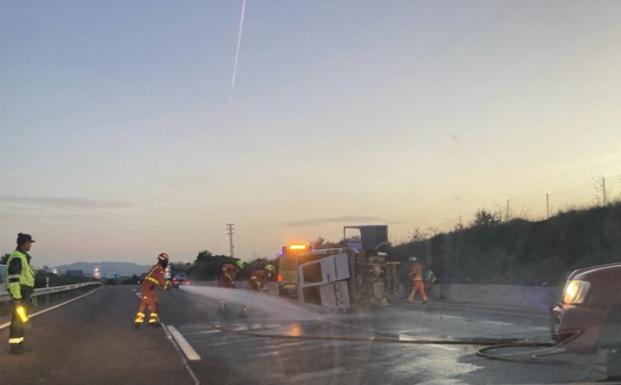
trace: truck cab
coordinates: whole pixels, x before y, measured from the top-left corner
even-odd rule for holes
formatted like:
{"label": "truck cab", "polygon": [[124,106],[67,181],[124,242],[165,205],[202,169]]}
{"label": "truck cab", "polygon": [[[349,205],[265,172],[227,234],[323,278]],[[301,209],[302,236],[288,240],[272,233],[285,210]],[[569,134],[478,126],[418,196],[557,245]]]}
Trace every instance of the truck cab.
{"label": "truck cab", "polygon": [[592,353],[602,349],[608,351],[607,371],[610,379],[621,380],[621,263],[613,263],[574,271],[568,278],[563,291],[561,301],[551,312],[551,336],[561,346],[574,353]]}
{"label": "truck cab", "polygon": [[312,249],[308,243],[293,243],[282,247],[279,254],[277,279],[280,295],[297,299],[304,303],[324,306],[337,309],[347,309],[357,305],[388,304],[397,294],[399,286],[395,285],[396,267],[397,263],[389,263],[388,253],[381,251],[388,247],[388,225],[358,225],[356,226],[344,226],[342,241],[328,248]]}
{"label": "truck cab", "polygon": [[311,251],[310,243],[299,242],[297,243],[291,243],[282,247],[278,255],[278,272],[276,278],[278,285],[278,292],[280,296],[288,297],[297,299],[298,295],[298,269],[299,259],[305,254]]}

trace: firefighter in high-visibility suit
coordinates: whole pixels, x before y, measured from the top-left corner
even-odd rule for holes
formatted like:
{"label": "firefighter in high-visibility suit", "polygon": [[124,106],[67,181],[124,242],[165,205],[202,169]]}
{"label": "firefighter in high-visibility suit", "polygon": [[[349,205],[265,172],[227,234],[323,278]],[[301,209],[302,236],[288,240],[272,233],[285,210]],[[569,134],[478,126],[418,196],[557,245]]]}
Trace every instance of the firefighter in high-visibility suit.
{"label": "firefighter in high-visibility suit", "polygon": [[155,290],[156,286],[165,290],[169,288],[170,283],[166,278],[166,268],[169,262],[169,256],[165,253],[161,253],[157,258],[158,262],[150,270],[146,275],[141,285],[140,302],[139,308],[135,318],[135,324],[136,328],[140,327],[144,322],[146,316],[145,312],[148,307],[150,312],[149,317],[148,324],[154,326],[158,324],[157,301],[157,296]]}
{"label": "firefighter in high-visibility suit", "polygon": [[[245,267],[245,262],[237,258],[233,263],[227,263],[223,264],[220,275],[218,281],[218,287],[223,288],[229,288],[236,289],[235,281],[237,274]],[[226,301],[220,299],[219,304],[219,309],[222,313],[226,311],[228,307]]]}
{"label": "firefighter in high-visibility suit", "polygon": [[413,302],[415,296],[417,292],[419,293],[422,298],[424,305],[430,301],[426,292],[424,276],[424,268],[422,263],[418,261],[416,257],[411,257],[410,262],[412,263],[410,272],[411,282],[411,290],[410,294],[408,298],[408,302]]}
{"label": "firefighter in high-visibility suit", "polygon": [[[261,269],[254,270],[245,284],[245,289],[260,292],[266,290],[266,284],[268,279],[272,277],[275,270],[275,266],[271,264],[267,264]],[[241,315],[242,317],[246,315],[248,311],[248,306],[244,305],[242,309]]]}
{"label": "firefighter in high-visibility suit", "polygon": [[35,242],[29,234],[19,233],[17,239],[17,247],[15,251],[11,253],[7,261],[8,271],[8,288],[12,301],[12,312],[9,339],[10,353],[15,354],[21,354],[25,352],[24,347],[24,331],[28,321],[28,313],[31,302],[31,294],[33,293],[35,280],[33,271],[30,264],[31,257],[28,253],[33,243]]}
{"label": "firefighter in high-visibility suit", "polygon": [[272,277],[275,269],[273,264],[267,264],[262,269],[254,270],[251,274],[245,285],[246,289],[250,290],[259,291],[263,291],[266,289],[265,286],[268,280],[268,279]]}

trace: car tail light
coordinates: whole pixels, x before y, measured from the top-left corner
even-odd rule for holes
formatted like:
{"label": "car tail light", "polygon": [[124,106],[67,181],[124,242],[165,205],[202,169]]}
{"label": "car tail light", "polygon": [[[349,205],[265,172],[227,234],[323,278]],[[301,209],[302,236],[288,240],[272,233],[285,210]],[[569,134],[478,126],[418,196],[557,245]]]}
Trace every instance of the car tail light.
{"label": "car tail light", "polygon": [[191,285],[191,281],[189,280],[187,280],[186,283],[187,285]]}
{"label": "car tail light", "polygon": [[283,278],[284,277],[280,274],[277,274],[276,277],[276,281],[278,282],[282,282]]}

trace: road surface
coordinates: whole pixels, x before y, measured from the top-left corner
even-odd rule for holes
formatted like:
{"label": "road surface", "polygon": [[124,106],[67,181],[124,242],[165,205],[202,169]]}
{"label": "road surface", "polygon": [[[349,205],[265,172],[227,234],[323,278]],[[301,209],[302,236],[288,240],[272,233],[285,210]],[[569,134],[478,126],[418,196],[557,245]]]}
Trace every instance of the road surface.
{"label": "road surface", "polygon": [[[447,304],[406,304],[353,314],[295,318],[289,312],[285,317],[277,308],[261,309],[260,302],[249,310],[248,317],[240,319],[238,305],[231,305],[228,313],[218,313],[216,300],[179,290],[162,293],[160,318],[164,324],[174,327],[201,359],[188,362],[161,327],[149,327],[134,331],[132,323],[137,304],[136,286],[106,287],[84,298],[33,319],[33,327],[28,336],[32,351],[24,356],[9,356],[4,349],[0,353],[0,383],[13,385],[30,384],[176,384],[251,384],[371,384],[375,385],[428,384],[549,384],[576,382],[584,383],[602,379],[601,366],[543,364],[531,365],[488,360],[475,355],[478,346],[420,345],[368,341],[373,337],[407,340],[424,338],[449,339],[480,337],[523,337],[537,341],[547,341],[547,317],[542,315]],[[332,340],[280,338],[284,335],[310,337],[316,336],[336,338]],[[585,363],[582,358],[559,356],[559,361]],[[250,331],[279,337],[258,337],[245,334]],[[364,341],[348,341],[341,338],[368,339]],[[5,328],[2,337],[6,338],[8,333]]]}
{"label": "road surface", "polygon": [[528,365],[491,361],[474,355],[479,346],[423,345],[399,344],[392,343],[260,338],[237,333],[219,331],[214,324],[243,332],[249,330],[264,333],[311,336],[357,337],[386,336],[406,339],[429,338],[462,338],[485,337],[489,338],[526,337],[534,341],[548,341],[548,316],[459,306],[410,304],[384,308],[368,313],[326,317],[319,321],[299,321],[282,319],[277,311],[264,312],[257,308],[251,308],[246,319],[238,317],[238,307],[234,307],[226,314],[219,313],[215,302],[182,292],[174,292],[163,300],[163,316],[177,327],[203,359],[189,365],[206,384],[395,384],[517,384],[582,382],[602,379],[601,369],[592,369],[579,365]]}

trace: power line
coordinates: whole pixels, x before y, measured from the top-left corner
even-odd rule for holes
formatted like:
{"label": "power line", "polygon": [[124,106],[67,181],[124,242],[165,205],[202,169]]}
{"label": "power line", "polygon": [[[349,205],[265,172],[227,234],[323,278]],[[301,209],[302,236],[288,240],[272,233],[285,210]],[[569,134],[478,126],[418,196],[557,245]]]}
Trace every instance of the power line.
{"label": "power line", "polygon": [[230,257],[234,257],[234,243],[233,241],[234,229],[235,231],[233,222],[228,224],[226,224],[227,230],[227,234],[229,237],[229,243],[230,253]]}
{"label": "power line", "polygon": [[602,192],[603,204],[604,206],[607,205],[607,201],[606,184],[606,178],[604,177],[602,177]]}

